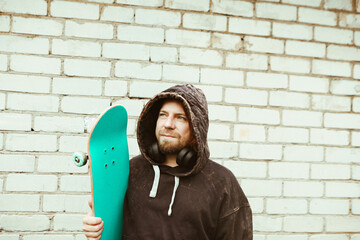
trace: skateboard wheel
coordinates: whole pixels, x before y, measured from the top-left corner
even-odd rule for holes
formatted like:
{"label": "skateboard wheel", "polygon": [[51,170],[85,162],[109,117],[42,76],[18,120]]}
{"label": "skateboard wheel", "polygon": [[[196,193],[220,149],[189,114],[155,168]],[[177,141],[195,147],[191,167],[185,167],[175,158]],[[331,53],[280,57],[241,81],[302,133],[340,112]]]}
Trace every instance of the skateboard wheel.
{"label": "skateboard wheel", "polygon": [[73,161],[75,165],[79,167],[84,166],[87,162],[88,157],[87,154],[79,152],[77,152],[73,154]]}

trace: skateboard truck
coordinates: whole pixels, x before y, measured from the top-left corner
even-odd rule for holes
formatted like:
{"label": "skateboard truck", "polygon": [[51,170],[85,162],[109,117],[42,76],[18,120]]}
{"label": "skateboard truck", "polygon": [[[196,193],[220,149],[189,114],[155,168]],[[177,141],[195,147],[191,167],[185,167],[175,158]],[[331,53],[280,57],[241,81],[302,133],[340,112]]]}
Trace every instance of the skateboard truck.
{"label": "skateboard truck", "polygon": [[82,152],[75,152],[72,157],[73,159],[74,164],[79,167],[80,167],[84,166],[87,162],[88,158],[88,155]]}

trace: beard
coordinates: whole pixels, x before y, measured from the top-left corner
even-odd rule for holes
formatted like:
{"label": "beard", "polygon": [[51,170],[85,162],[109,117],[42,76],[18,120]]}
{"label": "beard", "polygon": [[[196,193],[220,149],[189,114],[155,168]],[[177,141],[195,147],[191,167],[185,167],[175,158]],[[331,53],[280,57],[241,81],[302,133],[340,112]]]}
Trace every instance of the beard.
{"label": "beard", "polygon": [[179,141],[169,141],[165,139],[165,140],[160,138],[163,138],[160,136],[158,140],[158,144],[161,152],[166,155],[176,154],[182,149],[186,146],[186,143],[182,142],[180,136],[178,135],[173,136]]}

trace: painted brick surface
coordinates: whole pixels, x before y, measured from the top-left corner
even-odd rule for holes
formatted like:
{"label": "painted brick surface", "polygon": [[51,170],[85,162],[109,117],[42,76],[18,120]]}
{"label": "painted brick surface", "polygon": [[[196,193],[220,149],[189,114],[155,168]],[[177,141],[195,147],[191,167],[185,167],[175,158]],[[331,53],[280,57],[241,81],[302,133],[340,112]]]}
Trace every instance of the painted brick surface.
{"label": "painted brick surface", "polygon": [[360,2],[353,0],[263,0],[259,1],[237,0],[52,0],[1,0],[0,8],[0,240],[86,240],[81,230],[81,220],[88,210],[87,201],[90,197],[89,168],[76,168],[70,159],[74,151],[86,151],[89,133],[98,115],[107,107],[117,104],[125,106],[129,114],[128,133],[130,156],[140,154],[136,138],[137,119],[145,103],[157,93],[175,84],[193,84],[203,90],[209,103],[209,144],[212,159],[230,169],[238,180],[249,199],[253,212],[255,240],[359,240],[360,210],[360,165],[360,116]]}

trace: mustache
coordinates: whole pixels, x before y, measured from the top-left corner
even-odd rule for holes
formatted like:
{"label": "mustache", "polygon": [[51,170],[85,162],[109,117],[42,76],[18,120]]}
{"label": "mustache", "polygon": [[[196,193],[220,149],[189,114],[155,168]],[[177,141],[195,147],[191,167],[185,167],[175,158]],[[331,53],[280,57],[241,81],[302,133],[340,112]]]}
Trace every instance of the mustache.
{"label": "mustache", "polygon": [[169,136],[178,138],[179,136],[180,135],[175,132],[173,132],[162,130],[158,133],[161,135],[168,135]]}

